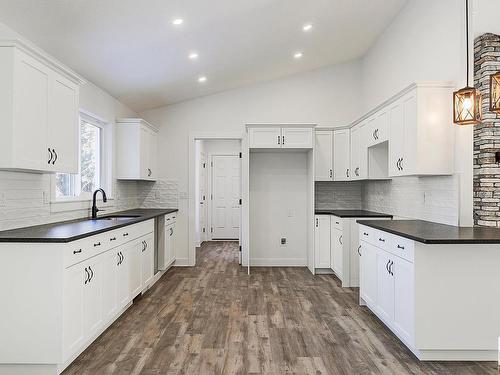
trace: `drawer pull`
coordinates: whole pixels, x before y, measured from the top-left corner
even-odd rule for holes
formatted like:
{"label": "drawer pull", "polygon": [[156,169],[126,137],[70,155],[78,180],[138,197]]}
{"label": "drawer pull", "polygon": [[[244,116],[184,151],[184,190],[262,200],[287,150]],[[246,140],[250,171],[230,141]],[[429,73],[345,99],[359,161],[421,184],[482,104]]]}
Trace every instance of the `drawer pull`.
{"label": "drawer pull", "polygon": [[130,234],[127,232],[122,235],[125,237],[129,235]]}
{"label": "drawer pull", "polygon": [[404,246],[398,245],[397,244],[397,248],[400,249],[404,250],[405,249]]}
{"label": "drawer pull", "polygon": [[101,243],[99,242],[97,243],[95,243],[94,246],[95,247],[101,246]]}
{"label": "drawer pull", "polygon": [[73,254],[77,254],[82,252],[82,249],[77,250],[73,251]]}
{"label": "drawer pull", "polygon": [[381,238],[379,238],[379,241],[384,242],[385,242],[385,239]]}
{"label": "drawer pull", "polygon": [[340,222],[336,222],[337,226],[339,223]]}
{"label": "drawer pull", "polygon": [[110,238],[110,241],[115,241],[116,239],[116,237],[112,237],[114,238]]}
{"label": "drawer pull", "polygon": [[364,236],[368,236],[368,233],[364,232],[363,234]]}

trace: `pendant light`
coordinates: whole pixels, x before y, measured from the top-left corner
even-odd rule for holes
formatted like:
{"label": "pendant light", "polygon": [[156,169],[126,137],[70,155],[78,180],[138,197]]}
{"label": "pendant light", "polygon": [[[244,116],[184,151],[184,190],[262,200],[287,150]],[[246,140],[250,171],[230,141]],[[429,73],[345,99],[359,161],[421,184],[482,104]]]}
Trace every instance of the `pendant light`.
{"label": "pendant light", "polygon": [[493,112],[500,114],[500,71],[498,71],[490,76],[490,111]]}
{"label": "pendant light", "polygon": [[465,1],[466,14],[466,62],[467,86],[455,92],[454,93],[453,105],[454,109],[454,123],[458,125],[474,125],[481,122],[481,93],[473,87],[469,87],[469,7],[468,0]]}

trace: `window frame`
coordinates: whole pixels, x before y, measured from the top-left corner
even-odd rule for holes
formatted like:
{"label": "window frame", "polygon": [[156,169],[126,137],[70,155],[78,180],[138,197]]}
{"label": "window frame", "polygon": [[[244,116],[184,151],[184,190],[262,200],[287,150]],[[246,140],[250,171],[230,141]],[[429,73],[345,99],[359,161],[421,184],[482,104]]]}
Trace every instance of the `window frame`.
{"label": "window frame", "polygon": [[[106,121],[91,113],[80,109],[78,127],[78,176],[81,172],[80,150],[81,146],[81,132],[80,127],[83,121],[100,128],[100,142],[99,173],[100,185],[106,192],[109,200],[113,200],[112,181],[112,130],[110,124]],[[58,197],[56,194],[56,185],[57,183],[56,174],[51,175],[51,191],[50,195],[52,204],[62,204],[67,203],[72,206],[67,210],[83,208],[79,206],[74,208],[75,203],[82,202],[84,203],[92,201],[92,193],[84,192],[77,196],[72,196]],[[67,211],[63,207],[60,207],[51,209],[52,212]],[[72,181],[79,183],[78,177]],[[106,206],[110,206],[109,202]],[[85,208],[88,205],[84,204]]]}

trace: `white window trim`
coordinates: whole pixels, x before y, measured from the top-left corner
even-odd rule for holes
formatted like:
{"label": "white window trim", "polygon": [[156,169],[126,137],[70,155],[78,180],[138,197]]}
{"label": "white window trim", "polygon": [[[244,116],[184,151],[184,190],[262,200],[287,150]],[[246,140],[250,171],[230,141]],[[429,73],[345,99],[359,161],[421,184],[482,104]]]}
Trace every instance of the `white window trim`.
{"label": "white window trim", "polygon": [[[105,190],[108,199],[108,203],[103,203],[100,195],[99,197],[100,207],[114,207],[114,198],[112,173],[113,147],[113,130],[111,124],[107,121],[102,119],[90,112],[84,110],[80,110],[79,125],[80,126],[82,119],[102,129],[101,156],[101,164],[102,168],[101,175],[101,187]],[[54,173],[50,180],[51,212],[60,212],[87,209],[91,207],[92,195],[88,193],[77,197],[56,197],[56,177]]]}

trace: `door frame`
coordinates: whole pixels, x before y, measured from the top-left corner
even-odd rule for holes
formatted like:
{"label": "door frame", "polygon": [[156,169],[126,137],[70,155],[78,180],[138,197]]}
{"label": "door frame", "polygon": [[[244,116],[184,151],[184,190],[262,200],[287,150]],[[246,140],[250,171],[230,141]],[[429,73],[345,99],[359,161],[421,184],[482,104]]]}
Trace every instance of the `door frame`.
{"label": "door frame", "polygon": [[[241,174],[242,176],[242,200],[243,198],[241,221],[240,227],[243,228],[248,220],[248,207],[246,207],[244,197],[247,196],[248,188],[248,172],[246,166],[248,166],[248,147],[246,147],[246,139],[244,130],[240,131],[200,132],[189,132],[189,162],[188,181],[189,191],[187,196],[188,202],[188,266],[196,266],[195,209],[196,204],[195,187],[196,153],[195,144],[197,140],[238,140],[241,142],[242,164]],[[243,240],[247,234],[243,229],[240,238],[240,246],[243,246],[247,242]],[[180,197],[182,200],[182,192]]]}
{"label": "door frame", "polygon": [[[213,218],[213,170],[213,156],[231,156],[238,157],[238,154],[230,153],[210,153],[206,156],[210,163],[210,170],[207,177],[207,188],[208,186],[207,194],[211,197],[208,200],[207,228],[212,228]],[[213,241],[213,234],[211,230],[209,231],[207,241]],[[241,162],[240,160],[240,186],[241,184]],[[217,239],[217,241],[227,241],[224,239]],[[240,197],[241,195],[241,185],[240,187]],[[241,206],[240,208],[240,218],[241,216]],[[232,240],[226,240],[229,241],[234,241]]]}

